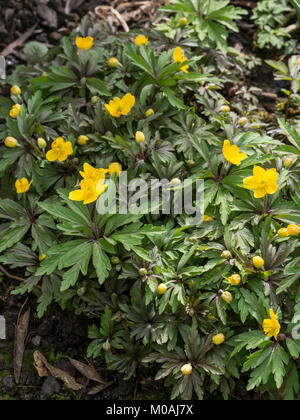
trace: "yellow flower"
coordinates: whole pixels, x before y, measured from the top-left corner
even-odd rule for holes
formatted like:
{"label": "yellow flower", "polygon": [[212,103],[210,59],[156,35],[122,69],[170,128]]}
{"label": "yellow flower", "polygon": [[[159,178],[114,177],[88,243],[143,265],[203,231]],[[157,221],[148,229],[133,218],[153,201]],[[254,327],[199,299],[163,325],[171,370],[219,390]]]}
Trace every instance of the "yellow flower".
{"label": "yellow flower", "polygon": [[4,141],[5,146],[9,148],[14,148],[18,145],[18,141],[15,138],[11,137],[6,137],[6,139]]}
{"label": "yellow flower", "polygon": [[135,97],[129,93],[126,93],[122,98],[116,97],[107,104],[105,104],[105,106],[110,115],[111,115],[118,118],[122,115],[124,116],[128,115],[132,107],[134,106],[135,102]]}
{"label": "yellow flower", "polygon": [[86,144],[89,139],[88,137],[84,135],[80,135],[77,140],[78,144],[82,146],[86,145]]}
{"label": "yellow flower", "polygon": [[[187,61],[187,59],[184,55],[181,48],[180,47],[176,47],[173,53],[173,58],[174,62],[177,62],[182,63],[186,61]],[[188,70],[186,70],[190,67],[187,65],[183,66],[180,69],[186,73],[188,73]]]}
{"label": "yellow flower", "polygon": [[278,230],[278,235],[282,238],[287,237],[289,236],[288,229],[286,228],[282,228]]}
{"label": "yellow flower", "polygon": [[225,140],[223,146],[223,155],[226,160],[235,165],[240,165],[242,160],[244,160],[247,156],[247,154],[239,152],[239,147],[236,145],[231,145],[229,140]]}
{"label": "yellow flower", "polygon": [[96,183],[101,180],[104,179],[105,179],[105,175],[108,171],[108,169],[104,169],[102,168],[98,169],[93,167],[89,164],[88,163],[84,163],[83,167],[84,171],[81,171],[79,172],[81,176],[85,179],[91,180],[92,181]]}
{"label": "yellow flower", "polygon": [[274,313],[272,309],[269,310],[270,315],[270,319],[266,319],[264,320],[262,325],[263,327],[264,333],[270,338],[274,336],[275,340],[277,340],[277,337],[280,331],[281,326],[277,319],[277,317]]}
{"label": "yellow flower", "polygon": [[57,160],[61,162],[66,160],[68,156],[72,154],[73,152],[72,143],[70,142],[65,142],[65,141],[62,137],[58,137],[51,145],[51,150],[47,152],[46,157],[47,160],[51,162]]}
{"label": "yellow flower", "polygon": [[90,37],[76,37],[76,45],[79,49],[84,50],[88,50],[92,47],[94,42],[94,38],[89,36]]}
{"label": "yellow flower", "polygon": [[45,254],[41,254],[39,257],[39,260],[42,261],[46,259],[46,255]]}
{"label": "yellow flower", "polygon": [[259,269],[264,266],[264,259],[259,256],[255,256],[252,261],[254,266]]}
{"label": "yellow flower", "polygon": [[246,189],[254,190],[254,198],[261,198],[268,194],[273,194],[277,191],[278,187],[277,182],[278,174],[275,168],[270,169],[266,170],[258,166],[254,166],[253,171],[253,176],[244,179],[243,184]]}
{"label": "yellow flower", "polygon": [[155,113],[153,109],[151,108],[147,110],[145,114],[146,117],[148,117],[154,114]]}
{"label": "yellow flower", "polygon": [[19,195],[20,194],[27,192],[29,190],[32,183],[32,179],[29,183],[25,177],[21,179],[17,179],[16,184],[15,182],[16,191]]}
{"label": "yellow flower", "polygon": [[108,184],[104,184],[104,179],[101,180],[97,182],[95,182],[90,179],[83,179],[80,183],[80,189],[78,190],[73,191],[69,193],[69,199],[75,201],[83,201],[83,204],[88,204],[93,202],[97,200],[100,195],[104,192]]}
{"label": "yellow flower", "polygon": [[11,87],[11,92],[13,95],[18,96],[21,94],[21,90],[19,86],[15,85]]}
{"label": "yellow flower", "polygon": [[237,286],[241,281],[241,276],[239,274],[235,274],[226,279],[234,286]]}
{"label": "yellow flower", "polygon": [[109,175],[113,175],[116,172],[119,177],[121,170],[122,172],[122,165],[119,163],[115,162],[110,164],[108,169]]}
{"label": "yellow flower", "polygon": [[17,105],[14,105],[10,111],[9,115],[13,118],[17,118],[18,114],[19,116],[21,105],[19,104],[15,104]]}
{"label": "yellow flower", "polygon": [[223,343],[225,339],[225,338],[224,334],[220,333],[221,334],[217,334],[212,337],[212,340],[215,345],[219,345]]}
{"label": "yellow flower", "polygon": [[293,236],[297,236],[300,232],[300,226],[293,224],[291,224],[287,226],[287,231],[289,235]]}
{"label": "yellow flower", "polygon": [[111,57],[108,61],[108,63],[107,63],[109,67],[116,67],[119,63],[118,59],[114,57]]}
{"label": "yellow flower", "polygon": [[138,35],[135,40],[136,45],[139,46],[143,44],[146,45],[148,44],[148,38],[143,35]]}
{"label": "yellow flower", "polygon": [[187,375],[191,374],[192,370],[192,366],[189,362],[188,364],[186,364],[181,367],[181,371],[183,375]]}

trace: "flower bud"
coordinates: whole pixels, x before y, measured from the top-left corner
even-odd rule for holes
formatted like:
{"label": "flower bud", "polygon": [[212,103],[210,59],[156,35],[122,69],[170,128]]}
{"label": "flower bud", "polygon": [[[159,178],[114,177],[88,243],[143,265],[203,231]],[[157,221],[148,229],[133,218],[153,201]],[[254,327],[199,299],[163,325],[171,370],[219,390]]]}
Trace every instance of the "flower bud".
{"label": "flower bud", "polygon": [[224,291],[221,296],[221,297],[225,302],[229,304],[231,303],[233,299],[232,294],[228,291]]}
{"label": "flower bud", "polygon": [[227,279],[233,286],[237,286],[241,281],[241,276],[239,274],[235,274],[231,276]]}
{"label": "flower bud", "polygon": [[102,347],[105,352],[109,351],[111,348],[110,342],[107,340],[106,341],[103,345]]}
{"label": "flower bud", "polygon": [[244,126],[248,123],[248,119],[245,117],[241,117],[240,119],[239,117],[238,123],[240,126]]}
{"label": "flower bud", "polygon": [[291,158],[286,158],[284,161],[284,165],[286,168],[290,167],[293,162],[293,159]]}
{"label": "flower bud", "polygon": [[139,270],[139,274],[142,276],[146,276],[148,272],[146,268],[140,268]]}
{"label": "flower bud", "polygon": [[95,97],[94,95],[91,99],[91,102],[94,104],[98,102],[99,98],[99,97],[95,95]]}
{"label": "flower bud", "polygon": [[42,149],[44,149],[46,147],[47,143],[45,139],[41,137],[40,136],[37,140],[38,146]]}
{"label": "flower bud", "polygon": [[288,229],[286,228],[282,228],[278,230],[278,235],[282,238],[287,237],[289,236]]}
{"label": "flower bud", "polygon": [[86,292],[86,287],[82,287],[77,290],[77,295],[80,297],[84,296],[84,295]]}
{"label": "flower bud", "polygon": [[118,257],[114,256],[111,258],[112,265],[113,263],[115,265],[120,263],[120,259]]}
{"label": "flower bud", "polygon": [[213,217],[205,214],[206,215],[203,215],[202,221],[205,222],[213,221],[214,219]]}
{"label": "flower bud", "polygon": [[192,366],[189,362],[188,364],[186,364],[181,367],[181,371],[183,375],[187,375],[191,374],[192,370]]}
{"label": "flower bud", "polygon": [[81,135],[79,136],[77,141],[79,145],[84,146],[88,143],[86,142],[90,139],[88,137],[84,135]]}
{"label": "flower bud", "polygon": [[188,22],[187,18],[183,17],[181,18],[180,18],[179,22],[182,27],[186,26]]}
{"label": "flower bud", "polygon": [[137,131],[135,137],[137,143],[143,143],[145,140],[145,136],[143,132],[139,131]]}
{"label": "flower bud", "polygon": [[162,295],[163,294],[166,292],[167,288],[166,284],[162,283],[158,285],[157,290],[158,294]]}
{"label": "flower bud", "polygon": [[213,83],[209,83],[207,86],[208,89],[211,90],[218,90],[219,89],[217,85]]}
{"label": "flower bud", "polygon": [[172,186],[177,186],[181,184],[181,180],[178,178],[173,178],[170,182]]}
{"label": "flower bud", "polygon": [[223,105],[220,109],[221,112],[228,113],[230,111],[230,107],[226,105]]}
{"label": "flower bud", "polygon": [[188,167],[189,166],[191,167],[195,165],[195,161],[191,159],[189,160],[187,160]]}
{"label": "flower bud", "polygon": [[221,334],[217,334],[212,337],[212,340],[215,345],[219,345],[223,343],[225,339],[225,338],[224,334],[220,333]]}
{"label": "flower bud", "polygon": [[255,258],[254,256],[252,260],[254,267],[255,267],[259,269],[264,266],[264,262],[263,258],[262,258],[259,256],[255,256]]}
{"label": "flower bud", "polygon": [[14,138],[12,137],[7,137],[4,141],[5,146],[9,148],[14,148],[18,145],[18,141]]}
{"label": "flower bud", "polygon": [[150,108],[150,109],[147,110],[145,114],[146,117],[148,117],[154,114],[154,110]]}
{"label": "flower bud", "polygon": [[17,104],[13,106],[9,113],[9,115],[13,118],[17,118],[18,114],[19,116],[21,105],[19,104]]}
{"label": "flower bud", "polygon": [[19,86],[15,85],[11,87],[11,92],[13,95],[18,96],[21,94],[21,90]]}
{"label": "flower bud", "polygon": [[114,67],[118,66],[119,62],[117,58],[113,57],[109,59],[108,63],[107,63],[109,67]]}
{"label": "flower bud", "polygon": [[291,224],[287,226],[287,230],[289,235],[293,236],[297,236],[300,232],[300,226],[293,224]]}
{"label": "flower bud", "polygon": [[221,257],[227,259],[231,259],[232,257],[232,255],[230,251],[226,250],[224,250],[221,255]]}

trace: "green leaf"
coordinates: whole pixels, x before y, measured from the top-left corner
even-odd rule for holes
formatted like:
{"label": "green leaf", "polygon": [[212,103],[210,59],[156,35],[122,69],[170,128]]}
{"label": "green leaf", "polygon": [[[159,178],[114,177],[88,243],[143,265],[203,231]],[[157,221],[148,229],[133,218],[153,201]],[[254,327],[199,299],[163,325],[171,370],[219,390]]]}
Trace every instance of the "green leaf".
{"label": "green leaf", "polygon": [[99,242],[95,242],[93,245],[93,264],[96,270],[98,278],[99,283],[102,284],[108,276],[109,275],[109,271],[111,267],[110,261],[106,254],[103,250]]}

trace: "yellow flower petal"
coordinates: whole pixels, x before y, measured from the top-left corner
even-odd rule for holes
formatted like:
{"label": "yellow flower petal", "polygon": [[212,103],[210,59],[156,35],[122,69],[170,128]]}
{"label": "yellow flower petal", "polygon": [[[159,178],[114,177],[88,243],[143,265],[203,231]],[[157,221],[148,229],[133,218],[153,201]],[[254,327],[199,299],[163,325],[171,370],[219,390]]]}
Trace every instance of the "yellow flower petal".
{"label": "yellow flower petal", "polygon": [[254,197],[257,198],[263,198],[267,193],[265,188],[258,188],[254,190]]}
{"label": "yellow flower petal", "polygon": [[55,150],[51,150],[47,152],[46,155],[46,159],[51,162],[55,161],[57,158],[57,154]]}
{"label": "yellow flower petal", "polygon": [[83,201],[84,199],[84,192],[81,190],[76,190],[69,193],[69,199],[75,201]]}

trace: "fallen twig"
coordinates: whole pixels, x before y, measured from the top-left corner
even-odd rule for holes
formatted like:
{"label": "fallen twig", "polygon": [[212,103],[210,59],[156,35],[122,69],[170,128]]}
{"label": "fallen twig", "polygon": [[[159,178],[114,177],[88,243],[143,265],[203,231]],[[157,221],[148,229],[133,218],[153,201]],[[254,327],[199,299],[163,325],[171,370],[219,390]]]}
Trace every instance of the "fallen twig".
{"label": "fallen twig", "polygon": [[27,39],[33,34],[37,26],[37,24],[36,24],[31,28],[29,29],[17,39],[10,44],[0,52],[0,56],[1,55],[5,57],[12,53],[13,50],[17,47],[22,46]]}
{"label": "fallen twig", "polygon": [[0,271],[2,271],[8,278],[19,281],[24,282],[25,280],[25,279],[18,276],[17,276],[10,274],[0,263]]}

